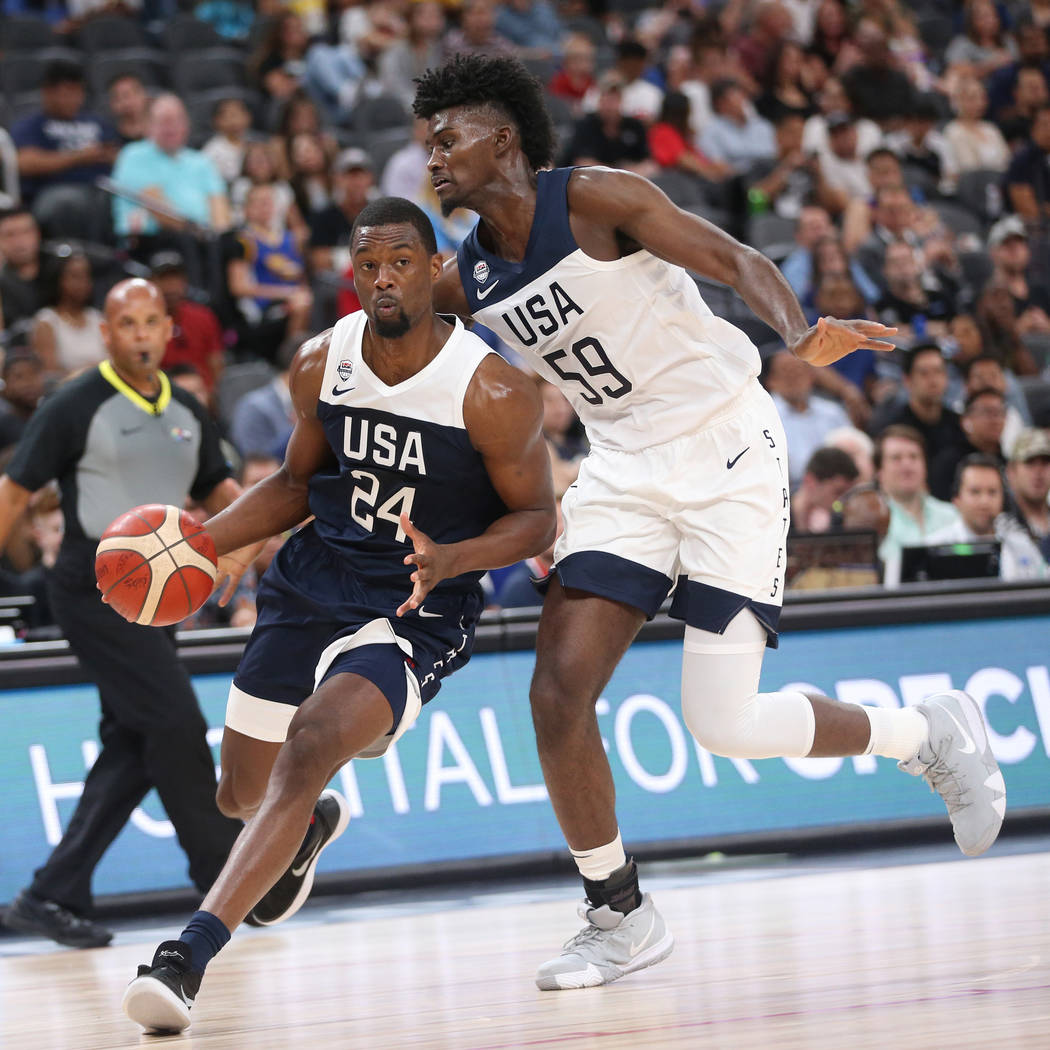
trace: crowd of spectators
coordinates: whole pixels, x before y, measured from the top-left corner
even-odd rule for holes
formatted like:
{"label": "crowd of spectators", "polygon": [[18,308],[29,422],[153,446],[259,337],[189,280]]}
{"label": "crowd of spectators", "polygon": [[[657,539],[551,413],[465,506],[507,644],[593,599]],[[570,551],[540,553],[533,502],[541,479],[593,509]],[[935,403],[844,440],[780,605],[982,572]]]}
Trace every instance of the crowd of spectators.
{"label": "crowd of spectators", "polygon": [[[639,0],[255,0],[3,0],[0,22],[0,326],[3,344],[0,455],[9,455],[40,396],[71,374],[102,359],[97,307],[113,282],[132,273],[156,280],[176,325],[163,367],[210,408],[242,473],[278,461],[290,431],[287,367],[298,342],[357,307],[347,243],[354,217],[380,192],[410,197],[432,217],[441,251],[451,254],[475,221],[469,212],[442,216],[426,175],[422,125],[410,117],[414,75],[458,52],[517,53],[544,85],[559,137],[559,164],[611,164],[647,175],[681,206],[729,231],[775,259],[809,315],[870,317],[898,327],[893,354],[857,353],[830,370],[801,364],[726,288],[700,283],[714,310],[745,329],[762,352],[763,377],[789,432],[793,531],[798,535],[871,530],[879,539],[876,579],[899,581],[902,549],[912,544],[996,538],[1004,578],[1043,578],[1050,546],[1050,8],[1011,0],[667,0],[647,5]],[[559,492],[571,484],[587,446],[569,402],[545,384],[546,432]],[[490,579],[492,605],[526,603],[533,593],[520,582],[550,570],[548,556]],[[4,565],[8,591],[43,561]],[[56,509],[41,493],[35,527]],[[237,622],[247,622],[248,597],[241,596]]]}

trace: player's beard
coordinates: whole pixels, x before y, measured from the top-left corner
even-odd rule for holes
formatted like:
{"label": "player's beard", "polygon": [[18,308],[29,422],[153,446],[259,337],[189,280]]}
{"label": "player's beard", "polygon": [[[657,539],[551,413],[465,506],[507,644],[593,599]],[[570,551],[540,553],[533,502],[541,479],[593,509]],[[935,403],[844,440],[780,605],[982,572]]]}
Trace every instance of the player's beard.
{"label": "player's beard", "polygon": [[396,318],[381,320],[376,318],[374,325],[376,334],[382,338],[393,339],[399,338],[407,334],[411,326],[403,308]]}

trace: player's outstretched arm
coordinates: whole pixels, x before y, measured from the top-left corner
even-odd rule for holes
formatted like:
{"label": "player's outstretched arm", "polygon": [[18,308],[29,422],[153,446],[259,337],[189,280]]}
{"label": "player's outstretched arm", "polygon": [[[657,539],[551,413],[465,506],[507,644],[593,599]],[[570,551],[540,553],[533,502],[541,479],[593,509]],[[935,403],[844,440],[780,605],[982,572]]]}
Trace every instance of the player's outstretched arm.
{"label": "player's outstretched arm", "polygon": [[437,544],[414,528],[403,514],[402,526],[413,542],[414,552],[404,562],[415,567],[411,577],[414,584],[413,595],[396,611],[399,616],[423,603],[427,593],[443,579],[469,572],[506,566],[543,552],[553,542],[557,526],[549,455],[542,433],[542,404],[534,382],[493,353],[478,367],[464,401],[464,419],[472,444],[482,457],[490,480],[508,510],[481,535],[448,545]]}
{"label": "player's outstretched arm", "polygon": [[290,373],[290,389],[296,420],[282,466],[269,477],[244,492],[231,504],[207,522],[206,528],[211,535],[220,556],[268,539],[298,525],[309,516],[308,487],[310,478],[333,457],[317,413],[317,403],[331,336],[330,330],[303,343],[293,361]]}
{"label": "player's outstretched arm", "polygon": [[570,184],[570,202],[574,216],[600,227],[611,227],[659,257],[735,289],[757,316],[781,335],[787,347],[799,357],[815,365],[828,365],[857,349],[892,350],[894,345],[879,338],[897,331],[873,321],[824,318],[809,327],[794,292],[775,265],[761,253],[741,243],[705,219],[676,207],[656,185],[631,173],[606,169],[584,169],[576,171]]}

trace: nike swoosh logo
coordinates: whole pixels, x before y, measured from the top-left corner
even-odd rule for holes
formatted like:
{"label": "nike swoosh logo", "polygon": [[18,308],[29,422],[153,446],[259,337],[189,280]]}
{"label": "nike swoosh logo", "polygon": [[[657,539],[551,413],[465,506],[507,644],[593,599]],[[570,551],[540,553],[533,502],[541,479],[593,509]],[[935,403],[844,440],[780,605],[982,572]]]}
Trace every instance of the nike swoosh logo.
{"label": "nike swoosh logo", "polygon": [[319,840],[312,851],[302,863],[299,867],[293,866],[290,873],[295,877],[301,877],[307,870],[319,852],[323,841]]}
{"label": "nike swoosh logo", "polygon": [[484,301],[500,282],[499,278],[495,282],[483,291],[480,289],[476,289],[476,298],[480,301]]}
{"label": "nike swoosh logo", "polygon": [[441,618],[442,614],[425,611],[422,607],[418,611],[419,616],[423,617],[434,618]]}
{"label": "nike swoosh logo", "polygon": [[655,916],[651,921],[650,927],[645,937],[636,945],[629,946],[629,955],[632,959],[643,950],[648,944],[652,937],[655,927]]}
{"label": "nike swoosh logo", "polygon": [[963,754],[971,754],[975,752],[975,744],[971,736],[967,730],[951,712],[945,708],[942,708],[955,724],[963,738],[965,745],[960,745],[959,748]]}
{"label": "nike swoosh logo", "polygon": [[747,447],[733,459],[727,461],[726,465],[727,469],[732,469],[742,456],[749,450],[750,446]]}
{"label": "nike swoosh logo", "polygon": [[356,385],[351,385],[341,389],[335,384],[332,389],[332,395],[336,397],[342,396],[347,393],[355,389]]}

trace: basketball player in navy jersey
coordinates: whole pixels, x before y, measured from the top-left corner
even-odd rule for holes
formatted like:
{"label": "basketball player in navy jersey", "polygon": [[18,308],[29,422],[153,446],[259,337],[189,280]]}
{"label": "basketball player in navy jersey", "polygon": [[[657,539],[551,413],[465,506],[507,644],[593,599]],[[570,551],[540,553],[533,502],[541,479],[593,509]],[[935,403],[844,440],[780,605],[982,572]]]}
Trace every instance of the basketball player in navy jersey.
{"label": "basketball player in navy jersey", "polygon": [[322,790],[344,762],[354,757],[378,757],[409,727],[446,675],[467,663],[483,602],[479,581],[483,571],[533,556],[552,542],[556,521],[550,467],[542,432],[542,407],[534,382],[498,357],[462,325],[432,312],[432,287],[442,271],[433,230],[423,211],[405,200],[390,198],[370,204],[357,217],[351,239],[356,289],[364,311],[342,318],[333,329],[304,344],[292,365],[290,387],[297,418],[282,469],[251,489],[206,525],[220,553],[241,548],[314,517],[283,546],[259,586],[258,620],[231,688],[223,744],[219,807],[248,821],[221,874],[178,940],[163,942],[124,994],[126,1015],[151,1030],[184,1030],[206,965],[251,911],[254,922],[273,923],[293,913],[306,898],[320,851],[344,831],[348,816],[345,799]]}
{"label": "basketball player in navy jersey", "polygon": [[771,261],[702,219],[678,208],[653,184],[635,174],[602,168],[550,169],[555,137],[539,85],[516,59],[461,56],[419,78],[414,113],[427,121],[428,172],[444,211],[472,208],[481,218],[446,269],[434,297],[437,308],[477,317],[568,396],[586,426],[592,450],[563,502],[564,526],[540,622],[531,700],[540,757],[551,802],[584,881],[586,899],[579,911],[588,924],[536,976],[541,990],[601,985],[667,957],[674,942],[624,850],[615,814],[614,785],[593,706],[642,624],[673,590],[672,616],[685,620],[682,713],[696,740],[713,753],[738,757],[883,755],[896,758],[906,772],[924,776],[946,801],[958,844],[970,856],[984,852],[997,837],[1005,806],[1005,790],[980,711],[966,693],[941,694],[915,707],[885,711],[791,691],[758,693],[764,649],[776,646],[790,510],[785,437],[773,404],[758,382],[759,354],[744,334],[709,310],[687,270],[733,287],[799,358],[827,366],[858,348],[892,349],[880,338],[895,331],[870,321],[821,319],[809,327],[791,289]]}

